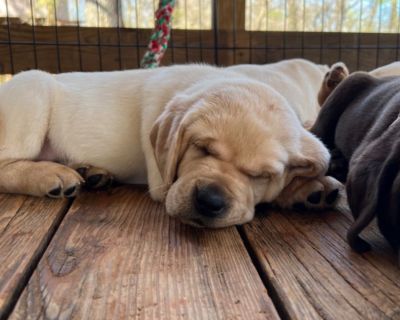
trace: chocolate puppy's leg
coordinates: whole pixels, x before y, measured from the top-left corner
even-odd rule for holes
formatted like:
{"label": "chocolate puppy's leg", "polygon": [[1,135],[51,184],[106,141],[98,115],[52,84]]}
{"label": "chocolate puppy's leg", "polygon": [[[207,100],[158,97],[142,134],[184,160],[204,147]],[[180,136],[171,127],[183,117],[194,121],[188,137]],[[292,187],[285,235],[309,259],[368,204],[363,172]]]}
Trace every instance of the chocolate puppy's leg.
{"label": "chocolate puppy's leg", "polygon": [[[390,143],[393,132],[399,129],[398,126],[392,126],[380,139],[369,145],[367,149],[356,158],[350,165],[349,175],[347,183],[347,189],[348,201],[355,221],[348,231],[347,238],[350,245],[353,249],[359,252],[364,252],[370,250],[370,245],[358,236],[362,230],[372,221],[375,216],[378,216],[378,222],[391,211],[390,206],[394,181],[400,169],[400,165],[398,160],[400,157],[400,141],[393,146],[391,152],[387,155],[376,152],[376,145],[381,144]],[[383,235],[389,240],[386,234]]]}
{"label": "chocolate puppy's leg", "polygon": [[[368,171],[368,169],[360,165],[350,172],[346,186],[348,201],[354,219],[354,223],[350,227],[347,233],[347,239],[352,249],[360,253],[362,253],[370,250],[371,248],[370,244],[361,238],[359,235],[370,223],[376,215],[377,213],[379,197],[381,193],[379,189],[379,182],[376,186],[376,176],[377,172]],[[369,172],[366,175],[365,172]]]}
{"label": "chocolate puppy's leg", "polygon": [[347,235],[347,239],[352,249],[360,253],[366,252],[371,249],[371,245],[366,241],[362,239],[359,235],[364,229],[373,219],[375,216],[375,211],[370,208],[366,208],[365,210],[359,214],[359,218],[353,224],[348,231]]}
{"label": "chocolate puppy's leg", "polygon": [[348,162],[340,151],[340,150],[335,148],[331,150],[331,158],[328,171],[326,175],[334,177],[334,178],[343,183],[347,182],[346,181],[348,170]]}

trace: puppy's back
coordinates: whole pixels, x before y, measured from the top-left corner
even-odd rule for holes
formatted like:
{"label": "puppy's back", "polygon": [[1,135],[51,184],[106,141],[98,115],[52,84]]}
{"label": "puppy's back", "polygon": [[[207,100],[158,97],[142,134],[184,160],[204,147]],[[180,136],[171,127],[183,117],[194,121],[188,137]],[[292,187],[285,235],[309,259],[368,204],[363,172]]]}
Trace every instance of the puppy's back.
{"label": "puppy's back", "polygon": [[398,117],[400,110],[400,77],[385,77],[387,78],[374,79],[374,84],[351,105],[346,109],[337,125],[335,141],[337,146],[341,149],[343,154],[349,159],[357,155],[366,145],[380,137]]}
{"label": "puppy's back", "polygon": [[[396,101],[400,101],[400,95],[398,94],[400,86],[400,77],[389,77],[378,79],[362,72],[358,72],[353,74],[343,81],[332,93],[321,108],[321,111],[311,131],[319,137],[330,150],[338,148],[348,162],[356,150],[371,131],[381,132],[386,127],[395,120],[394,114],[399,110]],[[378,121],[382,126],[375,127],[376,120],[382,116],[388,118],[384,121]],[[387,108],[390,101],[391,108]]]}

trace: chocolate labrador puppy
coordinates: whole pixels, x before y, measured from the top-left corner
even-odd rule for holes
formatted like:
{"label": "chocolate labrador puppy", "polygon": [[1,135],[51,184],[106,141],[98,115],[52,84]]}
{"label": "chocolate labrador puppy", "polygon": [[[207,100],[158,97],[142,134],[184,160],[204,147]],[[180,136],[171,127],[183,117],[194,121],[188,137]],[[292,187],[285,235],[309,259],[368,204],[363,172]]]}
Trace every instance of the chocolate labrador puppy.
{"label": "chocolate labrador puppy", "polygon": [[[335,84],[336,88],[327,96],[320,113],[311,131],[318,136],[333,153],[333,160],[331,167],[330,174],[342,180],[347,180],[346,186],[349,204],[355,221],[349,230],[347,236],[350,246],[358,252],[364,252],[370,250],[370,245],[358,235],[376,216],[380,231],[395,250],[399,250],[400,242],[400,121],[399,117],[400,109],[400,77],[392,77],[376,78],[367,73],[358,72],[348,76],[345,72],[340,80]],[[337,72],[331,72],[337,75],[340,70],[331,70]]]}

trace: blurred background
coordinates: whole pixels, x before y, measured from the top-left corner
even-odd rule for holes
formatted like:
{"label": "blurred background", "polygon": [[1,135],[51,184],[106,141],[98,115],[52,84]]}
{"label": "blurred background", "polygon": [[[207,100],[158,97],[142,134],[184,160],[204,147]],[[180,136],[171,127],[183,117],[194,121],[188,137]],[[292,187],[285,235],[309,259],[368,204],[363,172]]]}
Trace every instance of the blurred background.
{"label": "blurred background", "polygon": [[[169,48],[162,62],[163,65],[191,62],[204,62],[223,66],[241,63],[267,63],[295,57],[302,57],[318,63],[330,64],[342,60],[353,70],[368,70],[399,59],[399,19],[400,7],[399,0],[342,0],[336,1],[316,0],[178,0],[174,12],[173,29]],[[27,69],[37,68],[52,72],[112,70],[137,68],[146,49],[154,23],[154,13],[158,6],[158,1],[146,0],[0,0],[0,73],[5,76]]]}

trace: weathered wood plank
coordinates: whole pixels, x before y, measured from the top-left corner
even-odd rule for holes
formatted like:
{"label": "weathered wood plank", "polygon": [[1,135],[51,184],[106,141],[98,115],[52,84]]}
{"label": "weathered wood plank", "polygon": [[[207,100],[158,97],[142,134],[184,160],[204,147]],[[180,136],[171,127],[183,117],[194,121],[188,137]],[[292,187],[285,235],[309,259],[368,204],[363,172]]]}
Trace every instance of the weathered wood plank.
{"label": "weathered wood plank", "polygon": [[217,12],[213,13],[217,15],[217,30],[227,30],[231,31],[236,30],[245,31],[245,14],[246,8],[245,0],[236,0],[234,1],[217,1],[216,6]]}
{"label": "weathered wood plank", "polygon": [[396,264],[396,256],[384,241],[375,228],[370,228],[366,236],[374,246],[374,251],[361,255],[351,251],[345,239],[345,234],[351,222],[349,215],[335,212],[302,214],[290,212],[273,212],[267,216],[259,217],[251,224],[244,226],[243,230],[259,264],[280,302],[282,307],[290,318],[299,319],[400,319],[400,272]]}
{"label": "weathered wood plank", "polygon": [[10,319],[123,319],[127,318],[152,319],[276,319],[277,314],[241,240],[236,228],[212,231],[194,229],[166,216],[161,206],[151,201],[144,191],[128,187],[120,187],[107,194],[86,193],[75,201],[41,260],[28,285],[21,296]]}
{"label": "weathered wood plank", "polygon": [[39,259],[55,230],[59,224],[67,208],[68,202],[61,200],[44,199],[22,196],[4,195],[0,195],[0,319],[6,315],[15,299],[16,299],[28,280],[29,276]]}

